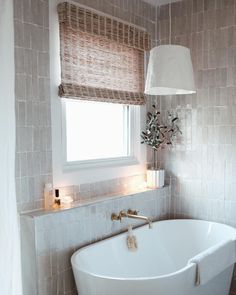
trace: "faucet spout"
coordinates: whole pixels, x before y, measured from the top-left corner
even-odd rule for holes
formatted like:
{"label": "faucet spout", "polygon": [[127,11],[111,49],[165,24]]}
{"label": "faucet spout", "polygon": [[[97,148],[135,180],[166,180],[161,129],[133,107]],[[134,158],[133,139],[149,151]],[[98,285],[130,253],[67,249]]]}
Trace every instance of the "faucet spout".
{"label": "faucet spout", "polygon": [[149,226],[149,229],[153,228],[152,227],[152,219],[149,217],[144,216],[140,215],[137,214],[139,213],[135,210],[128,209],[130,210],[127,211],[123,210],[117,215],[113,213],[111,217],[112,220],[122,220],[122,218],[128,218],[140,220],[143,220],[147,222]]}
{"label": "faucet spout", "polygon": [[149,226],[149,229],[153,228],[152,227],[152,222],[151,218],[144,216],[140,215],[136,215],[127,213],[127,218],[142,220],[148,221],[147,222]]}

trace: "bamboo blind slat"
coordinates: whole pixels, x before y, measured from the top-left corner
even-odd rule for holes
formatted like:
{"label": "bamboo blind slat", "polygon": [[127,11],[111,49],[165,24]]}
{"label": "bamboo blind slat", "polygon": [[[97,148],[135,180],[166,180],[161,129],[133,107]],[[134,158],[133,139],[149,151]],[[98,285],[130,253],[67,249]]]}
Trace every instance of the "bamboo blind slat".
{"label": "bamboo blind slat", "polygon": [[[143,94],[144,93],[133,93],[125,91],[119,91],[107,89],[88,87],[66,83],[62,83],[59,87],[59,94],[61,97],[73,99],[93,101],[108,102],[124,104],[136,105],[140,105],[144,103],[145,102],[145,98]],[[78,92],[81,95],[77,96]]]}
{"label": "bamboo blind slat", "polygon": [[59,95],[68,98],[80,99],[109,102],[128,104],[145,104],[144,87],[144,50],[148,48],[150,43],[149,36],[146,32],[106,16],[100,15],[89,9],[69,3],[59,3],[58,8],[60,31],[61,81],[59,88]]}

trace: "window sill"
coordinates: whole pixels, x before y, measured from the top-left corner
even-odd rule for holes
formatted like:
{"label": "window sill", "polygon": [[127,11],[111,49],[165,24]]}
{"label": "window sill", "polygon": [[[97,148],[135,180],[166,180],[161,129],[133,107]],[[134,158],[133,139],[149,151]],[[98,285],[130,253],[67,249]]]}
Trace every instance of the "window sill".
{"label": "window sill", "polygon": [[133,156],[130,156],[126,157],[122,157],[112,158],[102,159],[90,160],[80,161],[68,162],[64,163],[63,168],[63,172],[65,172],[77,170],[95,168],[117,166],[122,166],[135,165],[139,164],[139,162],[137,158]]}

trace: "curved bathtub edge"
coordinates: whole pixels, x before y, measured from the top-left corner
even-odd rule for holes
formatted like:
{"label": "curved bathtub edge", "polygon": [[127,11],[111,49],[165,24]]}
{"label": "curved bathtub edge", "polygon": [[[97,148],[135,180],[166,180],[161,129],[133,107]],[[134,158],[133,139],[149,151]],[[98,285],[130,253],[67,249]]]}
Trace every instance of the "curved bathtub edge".
{"label": "curved bathtub edge", "polygon": [[193,263],[189,264],[188,264],[184,267],[174,272],[159,276],[145,277],[134,278],[126,277],[128,278],[123,278],[108,276],[104,276],[96,274],[95,273],[86,271],[82,269],[78,269],[76,266],[76,263],[74,263],[75,256],[76,252],[72,255],[71,259],[71,263],[73,267],[73,269],[75,269],[79,272],[93,276],[97,278],[108,279],[108,280],[127,281],[136,281],[145,280],[145,281],[157,279],[163,279],[171,277],[182,273],[193,268],[197,269],[196,268],[196,264]]}

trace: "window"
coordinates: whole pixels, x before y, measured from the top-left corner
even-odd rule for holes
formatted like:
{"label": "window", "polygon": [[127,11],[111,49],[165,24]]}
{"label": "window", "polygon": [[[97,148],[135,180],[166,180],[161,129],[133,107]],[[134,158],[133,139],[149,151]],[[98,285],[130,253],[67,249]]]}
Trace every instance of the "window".
{"label": "window", "polygon": [[123,157],[129,156],[130,152],[130,126],[129,119],[130,107],[119,104],[112,104],[97,102],[75,101],[69,100],[65,102],[66,132],[66,158],[67,162],[81,161],[103,159]]}
{"label": "window", "polygon": [[72,100],[64,99],[62,103],[63,114],[62,117],[62,140],[63,168],[65,171],[69,170],[78,170],[86,168],[92,168],[108,166],[133,165],[139,163],[140,159],[139,151],[140,145],[140,106],[133,106],[107,103]]}
{"label": "window", "polygon": [[[69,43],[77,34],[80,30],[80,36],[84,32],[95,36],[97,31],[94,27],[98,20],[99,36],[105,36],[106,40],[117,41],[122,45],[128,45],[129,48],[140,48],[132,45],[132,41],[137,43],[137,38],[131,38],[134,31],[136,36],[144,36],[143,32],[137,32],[138,28],[133,29],[130,25],[122,25],[118,19],[115,26],[115,19],[112,20],[106,15],[101,16],[95,11],[89,14],[89,9],[82,8],[78,9],[72,4],[62,4],[59,8],[54,1],[50,1],[49,5],[50,9],[50,52],[51,74],[50,85],[51,85],[52,121],[53,181],[55,186],[70,186],[94,182],[140,174],[144,173],[146,158],[145,146],[140,144],[140,130],[144,128],[145,124],[145,108],[131,104],[133,97],[137,99],[135,102],[141,102],[138,97],[143,98],[143,90],[139,96],[139,90],[132,90],[129,95],[125,90],[123,81],[119,82],[120,86],[120,90],[115,91],[111,89],[99,87],[99,91],[93,85],[84,83],[83,77],[77,81],[70,80],[70,75],[66,76],[66,73],[70,74],[70,69],[80,73],[76,70],[77,62],[72,56],[68,55],[71,49],[76,50],[74,43]],[[128,136],[125,136],[126,142],[123,140],[124,148],[122,152],[125,156],[120,156],[109,158],[101,158],[84,160],[83,161],[78,148],[74,157],[72,153],[67,155],[67,120],[69,124],[69,114],[66,118],[66,108],[71,102],[78,103],[86,102],[90,103],[90,99],[97,100],[98,96],[103,102],[110,98],[120,100],[120,104],[106,104],[110,106],[120,106],[127,110],[126,117],[128,121],[126,125],[123,120],[122,119],[119,131],[126,132]],[[66,90],[62,97],[58,97],[57,87],[62,84],[68,88],[62,88]],[[82,26],[86,20],[83,30],[76,27],[73,22],[77,21]],[[67,27],[73,24],[73,31],[68,32]],[[77,130],[73,130],[72,139],[77,136]],[[83,17],[78,20],[79,12],[83,12]],[[142,53],[137,53],[136,58],[143,57]],[[120,49],[121,59],[125,51]],[[56,14],[56,8],[61,11],[60,15]],[[87,63],[88,58],[85,54],[85,63]],[[147,47],[139,49],[144,52]],[[78,86],[80,93],[76,92]],[[67,10],[62,10],[64,6]],[[109,78],[113,75],[109,73]],[[72,85],[75,81],[77,85]],[[122,128],[127,125],[127,129]],[[127,32],[126,28],[131,31]],[[128,41],[127,37],[131,37]],[[97,66],[92,69],[97,69]]]}
{"label": "window", "polygon": [[144,29],[122,21],[84,6],[66,2],[58,4],[59,35],[60,49],[60,77],[58,94],[62,99],[63,110],[62,115],[62,133],[57,129],[57,134],[61,139],[62,147],[56,147],[58,151],[54,156],[55,167],[54,171],[61,169],[55,159],[59,159],[59,149],[61,149],[63,156],[60,160],[63,172],[73,173],[67,170],[79,170],[83,168],[96,168],[100,166],[118,166],[140,164],[140,140],[139,136],[140,130],[140,105],[145,105],[144,84],[144,61],[145,51],[150,49],[150,36]]}

